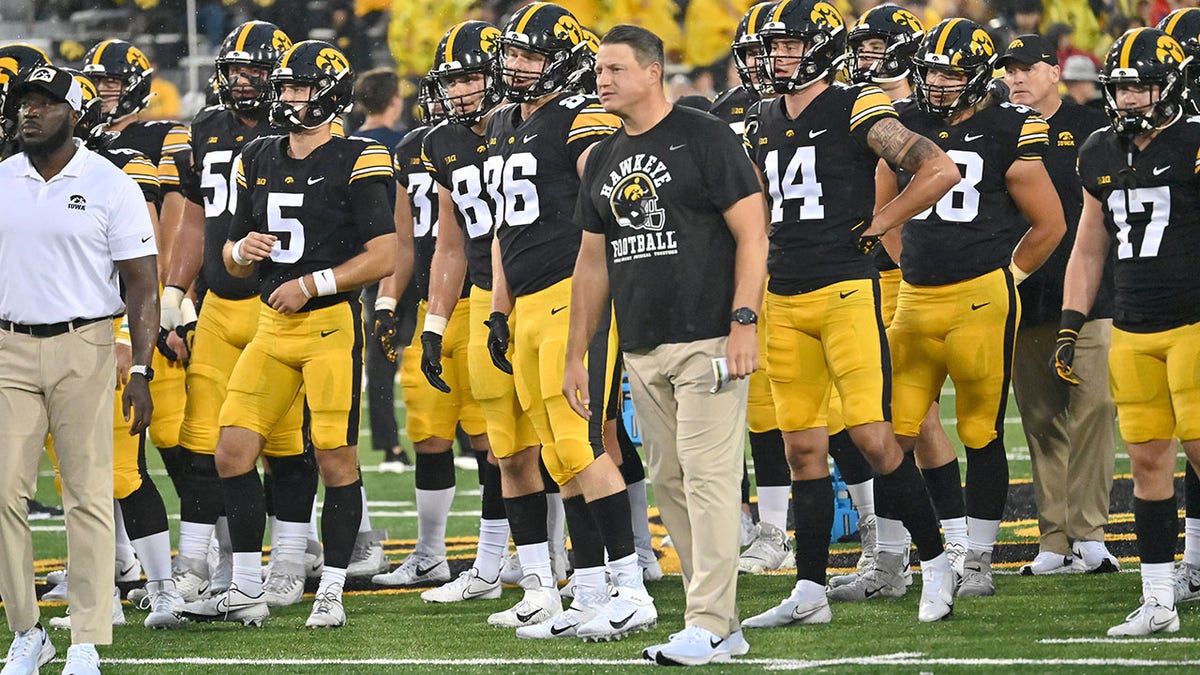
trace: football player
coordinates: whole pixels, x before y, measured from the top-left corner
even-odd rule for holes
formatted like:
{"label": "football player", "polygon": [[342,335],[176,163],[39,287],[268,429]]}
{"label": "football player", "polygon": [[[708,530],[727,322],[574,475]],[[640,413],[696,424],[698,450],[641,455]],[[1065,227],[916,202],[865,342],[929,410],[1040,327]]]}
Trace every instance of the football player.
{"label": "football player", "polygon": [[289,134],[259,138],[244,147],[235,169],[238,197],[223,253],[226,269],[235,277],[259,275],[262,301],[258,329],[233,368],[221,413],[216,462],[226,502],[233,548],[233,584],[225,594],[187,605],[188,616],[205,620],[230,620],[259,625],[269,614],[260,576],[265,504],[255,462],[272,433],[302,396],[310,418],[311,441],[326,490],[321,524],[326,562],[307,627],[339,627],[347,622],[341,596],[362,516],[363,497],[357,458],[363,339],[359,289],[390,274],[395,264],[394,177],[389,149],[368,140],[332,136],[331,122],[352,100],[353,72],[345,56],[330,44],[311,40],[295,44],[281,56],[268,79],[272,93],[269,121]]}
{"label": "football player", "polygon": [[[468,434],[482,479],[489,449],[484,415],[471,393],[468,371],[470,284],[465,278],[460,283],[458,298],[442,332],[424,331],[414,337],[401,365],[401,384],[406,410],[406,429],[416,451],[415,473],[418,537],[413,553],[391,573],[374,576],[373,582],[387,587],[450,582],[445,543],[446,527],[455,492],[455,468],[452,446],[458,424]],[[418,292],[417,325],[427,325],[430,270],[441,223],[434,180],[421,158],[422,143],[432,128],[428,123],[409,132],[395,149],[395,165],[399,189],[405,191],[396,204],[396,229],[401,246],[412,249],[407,256],[399,252],[396,273],[381,283],[375,313],[385,318],[412,278]],[[452,108],[458,116],[458,100],[444,95],[457,78],[479,75],[492,69],[498,29],[483,21],[473,21],[453,27],[439,44],[431,74],[421,84],[426,114]],[[494,517],[481,520],[481,543],[501,512],[493,514],[500,495],[486,494],[493,488],[481,485],[483,507]],[[377,318],[376,334],[383,338],[385,351],[393,361],[398,356],[394,326],[386,329]],[[492,556],[498,564],[497,551],[485,552],[482,543],[477,557]],[[421,373],[424,363],[430,364],[429,379]]]}
{"label": "football player", "polygon": [[[1175,599],[1177,603],[1200,600],[1200,478],[1190,462],[1185,467],[1184,485],[1185,489],[1185,546],[1182,560],[1176,571]],[[1173,11],[1161,20],[1157,27],[1173,37],[1179,42],[1186,55],[1191,58],[1190,67],[1185,70],[1188,74],[1187,115],[1200,115],[1200,57],[1200,9],[1190,7]]]}
{"label": "football player", "polygon": [[[832,385],[841,395],[844,423],[878,475],[875,482],[879,552],[871,572],[829,594],[846,600],[904,593],[903,565],[908,555],[904,529],[911,531],[921,559],[924,580],[918,619],[931,622],[946,617],[953,608],[954,577],[943,550],[937,523],[914,461],[897,445],[890,421],[888,346],[879,311],[879,291],[872,259],[864,255],[879,241],[875,234],[889,229],[936,202],[954,183],[957,176],[951,161],[934,143],[901,125],[889,98],[874,85],[844,85],[833,82],[845,50],[846,28],[838,9],[824,0],[781,0],[762,29],[766,73],[779,97],[763,105],[756,123],[745,131],[746,146],[762,173],[769,197],[771,225],[767,296],[767,370],[791,470],[797,580],[791,594],[777,606],[744,622],[745,628],[763,628],[794,623],[828,623],[832,617],[824,585],[833,515],[832,486],[828,468],[828,397]],[[904,166],[915,175],[912,184],[873,213],[860,196],[873,188],[876,165],[881,158]]]}
{"label": "football player", "polygon": [[[987,92],[997,55],[990,38],[979,25],[963,18],[943,21],[928,32],[913,60],[917,75],[914,97],[896,104],[902,123],[936,142],[958,165],[962,180],[935,205],[914,217],[902,230],[901,281],[895,316],[888,332],[893,364],[893,417],[895,430],[905,451],[913,449],[922,424],[948,376],[955,382],[958,433],[967,449],[966,506],[969,539],[959,597],[994,594],[990,562],[1007,496],[1008,470],[1003,441],[1003,428],[1019,308],[1015,285],[1041,266],[1066,231],[1061,206],[1041,159],[1048,141],[1048,125],[1033,109],[997,101]],[[876,202],[886,201],[911,179],[911,172],[890,162],[880,166]]]}
{"label": "football player", "polygon": [[[186,202],[163,293],[163,326],[178,326],[178,332],[186,336],[180,355],[188,359],[187,386],[189,392],[180,434],[186,473],[182,483],[179,551],[174,572],[177,585],[187,601],[195,601],[215,581],[214,591],[221,591],[229,580],[211,578],[205,555],[225,507],[214,454],[219,434],[218,416],[235,363],[258,329],[260,284],[256,276],[238,278],[226,271],[221,255],[238,197],[233,170],[236,158],[248,142],[273,132],[267,120],[270,93],[267,80],[274,63],[292,43],[287,35],[271,23],[251,21],[237,27],[224,39],[217,56],[216,80],[221,102],[198,113],[191,126],[191,148],[194,170],[184,174],[182,189]],[[299,601],[303,591],[310,515],[316,488],[316,468],[311,457],[305,457],[301,430],[304,404],[298,399],[269,437],[262,451],[270,468],[272,559],[264,592],[269,606],[289,605]],[[185,320],[190,301],[183,296],[196,283],[207,289],[199,319]]]}
{"label": "football player", "polygon": [[[513,371],[519,400],[531,418],[542,445],[542,458],[550,475],[561,488],[574,550],[575,581],[572,608],[563,614],[551,573],[543,531],[520,532],[517,523],[536,522],[541,515],[540,479],[534,454],[502,460],[500,468],[515,489],[506,491],[506,505],[515,538],[538,535],[528,548],[532,561],[521,551],[526,597],[513,608],[488,617],[492,625],[519,627],[518,636],[533,638],[577,636],[587,640],[611,640],[656,626],[657,612],[645,588],[633,540],[630,503],[620,471],[604,450],[605,396],[615,363],[615,334],[606,318],[589,351],[592,415],[587,421],[572,411],[558,383],[563,381],[573,268],[582,233],[572,220],[581,174],[590,146],[619,127],[619,119],[603,110],[595,96],[565,90],[577,57],[590,51],[581,26],[569,11],[553,3],[535,2],[514,13],[500,36],[501,92],[512,103],[498,110],[488,122],[485,174],[497,217],[493,254],[493,290],[488,343],[496,368]],[[511,364],[506,355],[510,334],[510,313],[514,350]],[[605,578],[605,553],[614,593],[610,596]]]}
{"label": "football player", "polygon": [[1073,368],[1074,346],[1097,291],[1110,248],[1116,247],[1113,334],[1109,361],[1112,395],[1117,407],[1120,431],[1129,451],[1134,483],[1134,514],[1142,583],[1142,604],[1108,632],[1108,636],[1137,636],[1180,630],[1172,565],[1179,527],[1173,477],[1178,437],[1193,468],[1200,465],[1200,378],[1195,365],[1200,361],[1200,288],[1195,275],[1197,260],[1192,241],[1200,228],[1200,127],[1194,118],[1185,118],[1188,58],[1177,40],[1157,29],[1138,28],[1119,37],[1107,54],[1101,78],[1111,125],[1093,133],[1079,150],[1079,173],[1085,192],[1078,232],[1066,272],[1062,317],[1053,363],[1059,378],[1076,385],[1080,380]]}

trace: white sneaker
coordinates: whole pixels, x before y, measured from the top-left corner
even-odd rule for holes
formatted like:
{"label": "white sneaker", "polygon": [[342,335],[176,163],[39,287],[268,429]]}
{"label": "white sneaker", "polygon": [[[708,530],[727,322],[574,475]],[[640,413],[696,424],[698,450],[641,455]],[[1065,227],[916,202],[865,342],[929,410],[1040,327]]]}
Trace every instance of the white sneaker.
{"label": "white sneaker", "polygon": [[919,622],[931,622],[944,619],[952,615],[957,586],[957,576],[947,560],[941,565],[935,565],[930,561],[923,561],[921,566],[922,586],[918,616]]}
{"label": "white sneaker", "polygon": [[68,599],[68,583],[64,575],[64,581],[55,584],[41,596],[40,600],[51,602],[66,602]]}
{"label": "white sneaker", "polygon": [[0,675],[36,675],[41,667],[55,658],[56,651],[46,631],[40,623],[23,632],[16,632],[7,654],[6,662],[4,668],[0,671]]}
{"label": "white sneaker", "polygon": [[874,561],[877,547],[877,517],[874,513],[859,518],[858,523],[861,545],[861,553],[856,565],[857,572],[861,573],[870,568]]}
{"label": "white sneaker", "polygon": [[306,579],[303,564],[289,560],[277,560],[273,566],[269,575],[263,586],[263,596],[268,607],[283,607],[299,603],[303,597]]}
{"label": "white sneaker", "polygon": [[617,641],[631,634],[656,628],[658,615],[653,599],[645,590],[625,587],[618,587],[608,602],[603,605],[592,619],[578,628],[577,635],[587,642]]}
{"label": "white sneaker", "polygon": [[1181,561],[1176,568],[1174,594],[1176,603],[1189,602],[1200,600],[1200,567],[1195,567],[1185,562]]}
{"label": "white sneaker", "polygon": [[516,632],[517,637],[525,639],[548,639],[576,637],[579,627],[590,621],[596,616],[597,608],[586,606],[578,599],[574,599],[567,609],[552,619],[538,624],[517,627]]}
{"label": "white sneaker", "polygon": [[[726,640],[726,647],[729,651],[731,656],[741,656],[747,654],[751,648],[745,638],[742,630],[738,630],[730,635]],[[668,637],[669,642],[649,646],[643,649],[642,654],[642,658],[652,662],[656,662],[658,652],[669,643],[676,640],[682,634],[683,630]]]}
{"label": "white sneaker", "polygon": [[240,622],[245,626],[261,626],[270,614],[264,595],[250,596],[244,593],[234,584],[226,591],[195,602],[184,604],[182,611],[183,616],[194,621],[221,621]]}
{"label": "white sneaker", "polygon": [[479,599],[498,599],[501,595],[501,585],[499,580],[488,581],[479,576],[478,570],[473,567],[464,571],[454,580],[439,587],[422,592],[420,597],[424,602],[437,603],[451,603]]}
{"label": "white sneaker", "polygon": [[1137,609],[1126,617],[1124,622],[1109,629],[1106,635],[1113,637],[1143,636],[1155,633],[1169,633],[1179,631],[1180,625],[1178,614],[1175,607],[1168,608],[1161,606],[1155,598],[1149,598]]}
{"label": "white sneaker", "polygon": [[857,576],[852,582],[836,587],[829,587],[828,596],[832,599],[843,601],[859,601],[886,597],[899,598],[906,594],[907,587],[904,580],[905,555],[880,551],[875,555],[872,567]]}
{"label": "white sneaker", "polygon": [[100,658],[94,645],[88,644],[71,645],[68,649],[63,669],[61,675],[100,675],[101,672],[99,668]]}
{"label": "white sneaker", "polygon": [[372,530],[367,532],[360,532],[356,540],[347,572],[347,579],[370,577],[387,572],[389,565],[381,543],[388,537],[386,531],[380,530]]}
{"label": "white sneaker", "polygon": [[199,599],[208,589],[210,584],[208,567],[206,561],[193,559],[182,556],[176,556],[172,568],[172,574],[176,588],[185,602],[193,602]]}
{"label": "white sneaker", "polygon": [[399,586],[434,585],[444,584],[450,580],[450,573],[447,560],[443,557],[430,557],[414,553],[406,558],[401,565],[389,573],[375,575],[371,579],[372,583],[379,585],[392,587]]}
{"label": "white sneaker", "polygon": [[1074,569],[1072,556],[1060,554],[1050,551],[1040,551],[1034,560],[1020,568],[1020,574],[1025,576],[1059,574],[1075,571],[1082,571]]}
{"label": "white sneaker", "polygon": [[525,590],[522,600],[509,609],[491,614],[488,619],[488,625],[513,628],[540,623],[551,620],[563,611],[560,597],[556,588],[542,586],[539,578],[532,573],[521,578],[520,585]]}
{"label": "white sneaker", "polygon": [[504,556],[501,563],[499,578],[500,583],[506,585],[517,585],[524,574],[520,561],[519,556],[515,551]]}
{"label": "white sneaker", "polygon": [[[113,592],[114,596],[112,614],[112,626],[123,626],[127,624],[120,595],[120,589],[114,586]],[[59,630],[71,630],[71,624],[70,607],[68,607],[66,615],[61,617],[53,617],[49,619],[49,624],[52,629]]]}
{"label": "white sneaker", "polygon": [[384,460],[379,463],[378,468],[378,472],[382,474],[404,474],[409,470],[409,466],[398,459],[392,460]]}
{"label": "white sneaker", "polygon": [[824,624],[832,621],[832,615],[825,589],[812,581],[798,580],[788,597],[783,600],[779,605],[742,622],[742,627],[750,629],[778,627],[793,623],[808,624]]}
{"label": "white sneaker", "polygon": [[1120,562],[1107,548],[1103,541],[1076,541],[1072,547],[1073,561],[1072,566],[1074,571],[1092,574],[1099,573],[1110,573],[1119,571],[1121,566]]}
{"label": "white sneaker", "polygon": [[342,586],[335,584],[325,591],[317,594],[310,614],[305,624],[307,628],[335,628],[344,626],[347,622],[347,617],[342,600]]}
{"label": "white sneaker", "polygon": [[757,526],[757,536],[747,549],[740,555],[738,563],[739,572],[750,574],[761,574],[765,572],[794,567],[794,554],[791,539],[786,532],[766,522],[760,522]]}
{"label": "white sneaker", "polygon": [[637,549],[638,562],[642,572],[643,583],[654,582],[663,579],[664,575],[660,564],[658,558],[653,549]]}
{"label": "white sneaker", "polygon": [[680,665],[694,666],[731,661],[732,655],[728,639],[720,637],[700,626],[692,625],[671,637],[669,642],[656,648],[655,661],[661,665]]}
{"label": "white sneaker", "polygon": [[115,583],[132,583],[141,580],[142,574],[142,567],[137,557],[125,560],[118,558],[115,561]]}
{"label": "white sneaker", "polygon": [[965,564],[967,549],[965,543],[954,541],[946,541],[945,546],[945,551],[952,568],[961,578],[965,571]]}
{"label": "white sneaker", "polygon": [[739,535],[739,546],[744,547],[749,546],[753,541],[757,534],[757,528],[752,517],[744,512],[741,512]]}
{"label": "white sneaker", "polygon": [[144,626],[153,629],[171,629],[181,627],[187,621],[180,614],[184,605],[184,600],[171,580],[147,582],[146,587],[148,595],[139,605],[139,609],[148,610],[149,614],[144,621]]}
{"label": "white sneaker", "polygon": [[995,590],[991,565],[992,553],[972,550],[968,550],[964,560],[964,570],[957,591],[958,597],[978,597],[991,596],[995,594]]}
{"label": "white sneaker", "polygon": [[309,579],[318,579],[322,576],[324,562],[323,547],[319,541],[308,539],[305,554],[305,576]]}

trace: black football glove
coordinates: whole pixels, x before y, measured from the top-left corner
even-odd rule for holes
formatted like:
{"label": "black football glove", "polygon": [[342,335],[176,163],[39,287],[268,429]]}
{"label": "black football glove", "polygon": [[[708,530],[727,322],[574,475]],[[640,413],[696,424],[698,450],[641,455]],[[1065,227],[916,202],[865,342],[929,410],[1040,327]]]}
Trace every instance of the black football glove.
{"label": "black football glove", "polygon": [[391,363],[395,363],[399,354],[399,349],[395,342],[398,331],[399,320],[393,310],[377,308],[374,311],[374,321],[373,332],[385,355]]}
{"label": "black football glove", "polygon": [[1073,372],[1073,362],[1077,340],[1086,318],[1082,313],[1072,310],[1064,310],[1062,316],[1055,346],[1050,365],[1054,370],[1058,378],[1071,385],[1081,385],[1081,379]]}
{"label": "black football glove", "polygon": [[881,243],[881,235],[866,235],[862,233],[870,229],[870,219],[859,222],[859,224],[852,228],[852,231],[858,231],[860,235],[856,243],[856,247],[860,254],[864,255],[868,255],[876,249]]}
{"label": "black football glove", "polygon": [[492,312],[489,318],[485,323],[489,329],[487,345],[493,364],[500,370],[508,375],[513,373],[512,365],[508,360],[506,355],[510,340],[510,333],[506,315],[501,312]]}
{"label": "black football glove", "polygon": [[156,344],[157,348],[168,361],[175,362],[179,361],[179,356],[168,344],[167,339],[172,331],[160,326],[158,337]]}
{"label": "black football glove", "polygon": [[420,337],[422,347],[421,370],[430,385],[445,393],[451,393],[451,388],[441,377],[443,370],[441,363],[443,336],[431,331],[423,331]]}

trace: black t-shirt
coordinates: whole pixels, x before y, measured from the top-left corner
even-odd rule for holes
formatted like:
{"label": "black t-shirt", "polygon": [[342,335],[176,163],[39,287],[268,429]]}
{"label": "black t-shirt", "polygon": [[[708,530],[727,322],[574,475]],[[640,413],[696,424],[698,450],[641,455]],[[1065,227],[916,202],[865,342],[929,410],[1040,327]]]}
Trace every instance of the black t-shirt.
{"label": "black t-shirt", "polygon": [[[265,303],[277,287],[290,280],[341,264],[363,251],[365,243],[379,236],[394,233],[395,180],[390,150],[367,139],[333,137],[302,160],[287,156],[289,136],[269,136],[247,144],[235,172],[239,188],[238,203],[230,228],[229,239],[235,242],[253,230],[273,234],[280,238],[270,257],[259,264],[262,286],[260,296]],[[356,298],[359,290],[354,289],[308,300],[302,311],[318,309]]]}
{"label": "black t-shirt", "polygon": [[596,145],[587,161],[575,217],[586,231],[605,234],[607,264],[622,349],[627,351],[728,335],[734,288],[735,242],[723,216],[724,211],[745,197],[762,191],[753,166],[741,149],[739,139],[724,122],[704,112],[676,106],[655,128],[632,138],[622,130]]}
{"label": "black t-shirt", "polygon": [[[1048,125],[1033,109],[1009,103],[990,104],[956,126],[922,111],[911,98],[895,102],[901,121],[910,129],[930,139],[942,148],[957,165],[964,178],[933,206],[915,217],[902,230],[903,248],[900,263],[907,283],[924,286],[942,286],[978,277],[1009,265],[1014,247],[1030,226],[1008,193],[1006,173],[1015,161],[1040,161],[1047,149]],[[911,174],[893,166],[902,188],[913,178]]]}
{"label": "black t-shirt", "polygon": [[1137,333],[1157,332],[1200,322],[1200,250],[1196,245],[1200,230],[1200,117],[1183,118],[1165,129],[1129,161],[1130,148],[1108,126],[1093,133],[1079,150],[1079,174],[1084,188],[1102,203],[1105,224],[1116,259],[1114,270],[1114,327]]}
{"label": "black t-shirt", "polygon": [[[1107,116],[1101,111],[1066,100],[1047,121],[1049,125],[1049,147],[1043,161],[1058,194],[1064,213],[1067,231],[1056,249],[1043,265],[1019,286],[1022,307],[1021,326],[1057,325],[1060,319],[1066,268],[1075,239],[1082,207],[1082,190],[1077,170],[1078,149],[1091,133],[1107,124]],[[1091,315],[1094,318],[1112,318],[1112,272],[1110,264],[1106,269]]]}
{"label": "black t-shirt", "polygon": [[464,232],[468,278],[471,284],[485,290],[492,290],[491,246],[494,230],[493,206],[489,200],[484,179],[484,162],[487,157],[485,139],[465,125],[444,121],[430,130],[422,141],[422,161],[427,172],[442,189],[448,190],[455,205],[455,214],[443,214],[443,218],[451,218]]}

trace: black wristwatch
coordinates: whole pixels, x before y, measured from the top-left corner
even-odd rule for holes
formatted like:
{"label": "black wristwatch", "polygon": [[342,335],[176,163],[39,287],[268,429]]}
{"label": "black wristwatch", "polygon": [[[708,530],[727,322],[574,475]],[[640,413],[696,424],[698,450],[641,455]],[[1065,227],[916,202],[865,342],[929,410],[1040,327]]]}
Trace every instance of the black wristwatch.
{"label": "black wristwatch", "polygon": [[148,365],[135,365],[130,368],[129,373],[131,375],[137,374],[143,376],[148,383],[154,379],[154,371],[152,367]]}
{"label": "black wristwatch", "polygon": [[731,321],[743,325],[755,325],[758,321],[758,316],[755,311],[747,307],[741,307],[733,310],[731,317]]}

